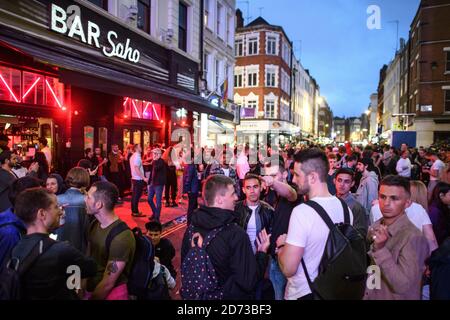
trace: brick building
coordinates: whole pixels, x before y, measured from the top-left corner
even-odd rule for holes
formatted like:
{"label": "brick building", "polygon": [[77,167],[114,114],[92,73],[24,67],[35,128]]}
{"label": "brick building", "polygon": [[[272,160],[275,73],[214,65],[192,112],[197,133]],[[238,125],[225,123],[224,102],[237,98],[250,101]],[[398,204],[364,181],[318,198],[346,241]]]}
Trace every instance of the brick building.
{"label": "brick building", "polygon": [[261,142],[261,138],[268,132],[279,132],[288,136],[298,133],[299,128],[292,124],[293,116],[291,112],[291,82],[292,44],[282,27],[271,25],[261,17],[259,17],[244,27],[243,23],[242,14],[238,9],[237,14],[237,26],[235,38],[235,53],[236,61],[234,77],[235,90],[234,102],[241,107],[241,124],[237,127],[237,131],[251,134],[251,142]]}

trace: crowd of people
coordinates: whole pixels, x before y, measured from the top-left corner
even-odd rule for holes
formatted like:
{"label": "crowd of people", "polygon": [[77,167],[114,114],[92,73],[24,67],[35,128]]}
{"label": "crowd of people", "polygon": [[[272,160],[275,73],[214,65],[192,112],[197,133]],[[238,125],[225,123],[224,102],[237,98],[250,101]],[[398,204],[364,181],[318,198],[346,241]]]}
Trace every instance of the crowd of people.
{"label": "crowd of people", "polygon": [[[17,175],[17,157],[13,151],[3,151],[0,155],[0,267],[3,273],[14,261],[33,262],[21,277],[24,299],[100,299],[104,300],[149,299],[168,299],[177,282],[181,283],[180,295],[184,299],[256,299],[297,300],[357,298],[370,300],[413,299],[450,299],[449,279],[450,243],[450,149],[412,148],[404,144],[399,149],[386,145],[350,146],[295,146],[250,148],[249,146],[188,149],[180,144],[168,147],[156,145],[143,151],[140,144],[130,146],[123,154],[115,144],[108,155],[103,155],[101,148],[87,149],[84,157],[64,178],[43,165],[45,157]],[[177,271],[172,261],[176,253],[174,246],[162,235],[163,193],[166,207],[174,207],[187,198],[187,226],[180,251],[182,267]],[[128,189],[131,193],[131,215],[137,218],[148,216],[139,209],[139,201],[146,192],[151,213],[141,235],[127,228],[115,212],[115,208],[122,200]],[[141,255],[143,237],[151,244],[150,275],[139,274],[146,284],[146,294],[133,295],[130,291],[130,282],[137,276],[137,257]],[[82,286],[67,287],[67,268],[76,265],[81,269]],[[377,266],[381,274],[369,274],[370,266]],[[379,276],[376,287],[371,286],[369,280]]]}

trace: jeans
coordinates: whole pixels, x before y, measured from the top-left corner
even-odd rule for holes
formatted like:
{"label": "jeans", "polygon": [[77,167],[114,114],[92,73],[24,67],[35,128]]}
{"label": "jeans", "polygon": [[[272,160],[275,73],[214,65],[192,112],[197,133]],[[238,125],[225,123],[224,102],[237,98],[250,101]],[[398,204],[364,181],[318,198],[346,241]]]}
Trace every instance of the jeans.
{"label": "jeans", "polygon": [[146,183],[142,180],[132,180],[132,185],[133,189],[132,194],[131,205],[132,213],[137,214],[139,213],[139,209],[138,207],[139,201],[143,193],[143,189]]}
{"label": "jeans", "polygon": [[281,271],[278,264],[278,260],[272,257],[270,262],[269,277],[273,285],[273,286],[275,293],[275,299],[278,300],[284,300],[285,290],[286,285],[287,281],[286,278]]}
{"label": "jeans", "polygon": [[192,214],[194,210],[198,208],[198,193],[188,193],[188,199],[189,197],[187,216],[187,220],[188,226],[190,223],[192,218]]}
{"label": "jeans", "polygon": [[[148,188],[148,202],[152,210],[153,214],[153,219],[160,221],[160,217],[162,204],[162,195],[164,186],[163,185],[157,186],[150,185]],[[155,195],[156,193],[156,207],[153,200],[153,199]]]}
{"label": "jeans", "polygon": [[177,188],[177,184],[176,167],[174,166],[168,166],[167,169],[167,178],[165,188],[165,195],[166,203],[170,203],[170,195],[171,197],[172,203],[176,203]]}

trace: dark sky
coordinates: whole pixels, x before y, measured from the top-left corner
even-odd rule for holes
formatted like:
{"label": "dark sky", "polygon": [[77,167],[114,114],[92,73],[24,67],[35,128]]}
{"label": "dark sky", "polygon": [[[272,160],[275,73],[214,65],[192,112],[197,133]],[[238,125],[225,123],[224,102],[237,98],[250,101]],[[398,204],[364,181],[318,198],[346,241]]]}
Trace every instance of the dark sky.
{"label": "dark sky", "polygon": [[[399,37],[408,38],[410,25],[417,11],[420,0],[262,0],[249,0],[250,21],[261,15],[271,24],[282,26],[294,44],[296,57],[301,58],[301,62],[304,68],[309,69],[311,74],[317,81],[335,116],[358,116],[367,109],[370,102],[370,95],[376,92],[379,78],[379,71],[383,64],[389,64],[395,55],[396,45],[397,24],[391,21],[399,20]],[[377,5],[381,11],[381,30],[369,30],[367,26],[367,20],[370,16],[367,12],[369,5]],[[247,17],[247,2],[238,0],[236,6],[241,9],[245,18]]]}

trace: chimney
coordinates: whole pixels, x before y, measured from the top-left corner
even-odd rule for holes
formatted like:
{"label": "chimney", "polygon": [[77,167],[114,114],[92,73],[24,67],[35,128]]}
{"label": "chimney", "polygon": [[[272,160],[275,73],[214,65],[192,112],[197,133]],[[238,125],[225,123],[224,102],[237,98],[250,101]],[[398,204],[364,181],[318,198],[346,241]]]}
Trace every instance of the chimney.
{"label": "chimney", "polygon": [[400,38],[400,48],[402,51],[405,47],[405,39],[404,38]]}
{"label": "chimney", "polygon": [[236,28],[240,28],[244,27],[244,21],[242,11],[239,9],[237,9],[236,12]]}

